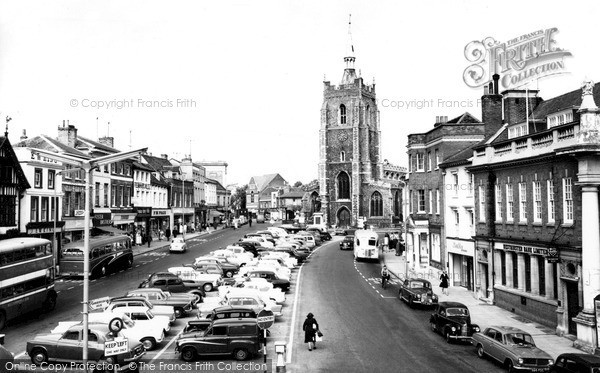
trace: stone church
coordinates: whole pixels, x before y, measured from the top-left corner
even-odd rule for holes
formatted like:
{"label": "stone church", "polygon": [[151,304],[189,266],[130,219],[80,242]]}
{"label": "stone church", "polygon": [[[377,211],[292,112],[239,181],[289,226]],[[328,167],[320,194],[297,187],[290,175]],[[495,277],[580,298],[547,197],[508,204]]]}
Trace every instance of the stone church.
{"label": "stone church", "polygon": [[325,223],[345,227],[363,225],[365,221],[370,225],[384,227],[402,221],[401,189],[406,172],[405,168],[394,166],[381,159],[381,135],[375,88],[375,84],[365,84],[362,77],[358,76],[354,67],[355,59],[351,36],[351,32],[349,27],[348,52],[344,58],[345,68],[339,85],[333,85],[328,81],[324,82],[323,104],[321,110],[321,125],[319,139],[319,156],[318,175],[321,210],[324,214]]}

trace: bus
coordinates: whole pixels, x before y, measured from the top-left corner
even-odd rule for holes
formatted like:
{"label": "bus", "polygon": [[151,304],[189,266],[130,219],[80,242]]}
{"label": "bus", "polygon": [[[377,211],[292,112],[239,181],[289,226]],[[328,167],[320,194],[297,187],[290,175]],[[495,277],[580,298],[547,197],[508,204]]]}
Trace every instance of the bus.
{"label": "bus", "polygon": [[379,260],[379,238],[378,234],[374,231],[370,230],[361,230],[363,229],[354,231],[354,257],[356,261],[363,259]]}
{"label": "bus", "polygon": [[56,305],[57,294],[54,288],[54,260],[51,240],[29,237],[20,237],[0,240],[0,329],[4,328],[6,322],[24,313],[42,308],[47,311],[53,310]]}
{"label": "bus", "polygon": [[[125,235],[117,235],[113,236],[101,236],[90,238],[89,247],[89,272],[91,277],[100,277],[112,272],[122,269],[130,268],[133,264],[133,255],[131,239]],[[63,247],[60,258],[60,270],[62,275],[69,276],[83,276],[84,241],[76,241],[68,244]]]}

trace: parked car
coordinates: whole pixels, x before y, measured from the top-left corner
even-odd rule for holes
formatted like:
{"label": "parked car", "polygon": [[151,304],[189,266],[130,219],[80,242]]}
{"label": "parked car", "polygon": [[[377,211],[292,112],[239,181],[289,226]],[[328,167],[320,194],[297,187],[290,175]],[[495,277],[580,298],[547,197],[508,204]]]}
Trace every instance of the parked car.
{"label": "parked car", "polygon": [[147,279],[140,283],[139,288],[156,288],[173,293],[187,293],[192,294],[198,298],[198,302],[206,295],[202,287],[203,286],[197,286],[195,283],[191,282],[186,283],[178,276],[169,272],[157,272],[150,275]]}
{"label": "parked car", "polygon": [[322,241],[327,241],[332,239],[331,234],[325,230],[314,228],[309,227],[309,228],[305,229],[309,232],[314,232],[320,235],[321,242]]}
{"label": "parked car", "polygon": [[193,338],[202,337],[205,332],[212,325],[212,320],[207,318],[202,319],[198,319],[190,320],[184,328],[181,334],[179,335],[178,339]]}
{"label": "parked car", "polygon": [[183,237],[176,237],[171,239],[171,241],[169,249],[170,252],[180,252],[185,253],[187,250],[187,244],[184,239]]}
{"label": "parked car", "polygon": [[569,373],[573,372],[580,373],[596,373],[600,372],[600,356],[581,353],[566,353],[558,356],[555,363],[549,371],[553,373]]}
{"label": "parked car", "polygon": [[139,307],[133,306],[131,307],[119,307],[112,310],[112,313],[118,317],[125,315],[135,322],[141,326],[145,328],[153,328],[156,326],[161,328],[165,333],[165,334],[169,332],[171,328],[169,318],[165,316],[159,315],[154,315],[150,310],[145,307]]}
{"label": "parked car", "polygon": [[181,359],[188,362],[195,360],[198,356],[209,355],[233,355],[236,360],[244,360],[260,351],[262,339],[260,330],[256,319],[224,319],[214,321],[208,329],[201,336],[191,337],[187,337],[183,333],[177,341],[175,351],[180,354]]}
{"label": "parked car", "polygon": [[[517,371],[549,372],[554,362],[552,358],[549,354],[535,346],[534,340],[530,334],[520,329],[508,326],[494,326],[486,329],[481,333],[475,333],[472,337],[472,343],[476,348],[477,355],[481,358],[489,356],[496,360],[505,366],[509,373]],[[568,372],[577,372],[575,371],[569,370]]]}
{"label": "parked car", "polygon": [[288,291],[290,287],[290,283],[289,279],[282,278],[275,270],[257,269],[253,269],[247,273],[247,276],[251,278],[254,277],[263,278],[267,280],[268,282],[272,283],[275,288],[280,288],[284,291]]}
{"label": "parked car", "polygon": [[353,250],[354,248],[354,236],[352,235],[348,235],[344,237],[344,238],[340,243],[340,250]]}
{"label": "parked car", "polygon": [[427,280],[416,278],[411,278],[409,279],[405,279],[400,285],[398,297],[408,303],[411,308],[416,304],[431,306],[438,304],[438,296],[433,293],[431,283]]}
{"label": "parked car", "polygon": [[3,346],[4,342],[4,335],[0,335],[0,362],[2,362],[2,368],[0,368],[0,372],[4,372],[8,373],[8,369],[4,370],[2,370],[6,368],[6,364],[10,363],[14,363],[14,355],[7,349]]}
{"label": "parked car", "polygon": [[337,227],[335,229],[334,227],[333,234],[336,235],[347,235],[346,230],[345,228]]}
{"label": "parked car", "polygon": [[[239,266],[221,258],[216,257],[212,256],[202,256],[195,259],[194,265],[193,265],[195,269],[206,269],[210,273],[214,273],[214,265],[218,268],[223,277],[228,278],[234,277],[232,276],[239,272]],[[206,266],[206,264],[213,265],[211,266]]]}
{"label": "parked car", "polygon": [[189,267],[170,267],[167,271],[182,279],[185,284],[189,284],[193,287],[198,287],[203,289],[205,293],[212,291],[218,287],[221,283],[221,274],[216,274],[204,273],[201,271],[197,271],[193,268]]}
{"label": "parked car", "polygon": [[441,333],[449,344],[453,341],[469,341],[474,333],[479,332],[480,330],[479,326],[471,323],[470,313],[468,309],[464,304],[456,302],[439,302],[433,314],[431,314],[430,320],[430,324],[432,331]]}
{"label": "parked car", "polygon": [[174,307],[175,316],[179,318],[184,316],[191,312],[198,301],[195,295],[185,293],[183,294],[172,294],[168,292],[165,292],[158,288],[143,288],[128,292],[125,296],[130,297],[142,297],[146,299],[155,306],[160,305],[168,305]]}
{"label": "parked car", "polygon": [[257,318],[257,314],[251,307],[247,306],[236,306],[226,305],[215,308],[212,312],[208,314],[205,318],[212,321],[221,319],[234,318]]}
{"label": "parked car", "polygon": [[237,246],[241,247],[246,251],[251,253],[256,257],[258,254],[256,247],[260,245],[256,242],[252,242],[240,241],[239,242],[235,242],[230,245],[233,246]]}
{"label": "parked car", "polygon": [[[83,353],[83,325],[79,324],[71,327],[63,333],[47,334],[41,334],[37,335],[31,340],[27,342],[26,351],[34,364],[43,364],[49,361],[60,361],[69,362],[80,359]],[[103,362],[117,365],[123,370],[129,369],[129,363],[137,363],[145,353],[145,350],[141,343],[133,341],[129,341],[128,351],[114,356],[104,357],[105,346],[105,342],[112,341],[116,338],[108,331],[106,324],[91,324],[88,328],[88,358],[90,362]],[[125,338],[123,334],[119,333],[117,337]]]}
{"label": "parked car", "polygon": [[[165,339],[165,330],[163,329],[164,325],[157,320],[150,322],[140,321],[142,322],[137,322],[130,318],[127,313],[120,313],[118,307],[117,309],[100,313],[89,313],[89,323],[93,323],[104,324],[107,331],[108,329],[108,325],[113,318],[118,317],[123,321],[123,328],[121,332],[126,338],[141,342],[146,350],[153,350]],[[75,324],[79,324],[81,322],[76,321]]]}
{"label": "parked car", "polygon": [[112,311],[115,309],[122,307],[145,307],[151,310],[152,313],[158,316],[163,316],[168,317],[171,324],[175,323],[176,317],[174,307],[171,305],[153,305],[149,300],[144,297],[131,297],[125,296],[123,297],[117,297],[110,299],[110,303],[105,307],[104,306],[103,311]]}

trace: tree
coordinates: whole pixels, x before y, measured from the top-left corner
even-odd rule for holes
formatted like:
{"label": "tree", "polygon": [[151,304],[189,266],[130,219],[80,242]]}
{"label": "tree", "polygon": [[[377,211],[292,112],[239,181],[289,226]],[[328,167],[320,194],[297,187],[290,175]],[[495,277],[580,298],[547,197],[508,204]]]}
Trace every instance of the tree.
{"label": "tree", "polygon": [[298,181],[294,183],[293,186],[294,187],[300,187],[304,184],[300,181]]}
{"label": "tree", "polygon": [[232,195],[230,201],[230,206],[235,210],[238,215],[240,211],[245,211],[246,209],[246,193],[248,186],[249,185],[245,185],[241,187],[238,187],[234,193]]}

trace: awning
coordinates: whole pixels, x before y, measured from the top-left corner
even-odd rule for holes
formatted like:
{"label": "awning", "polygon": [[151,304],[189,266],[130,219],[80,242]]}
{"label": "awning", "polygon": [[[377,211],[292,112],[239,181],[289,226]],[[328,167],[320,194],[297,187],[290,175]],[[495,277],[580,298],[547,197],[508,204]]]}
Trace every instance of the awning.
{"label": "awning", "polygon": [[224,214],[218,211],[212,210],[210,211],[209,212],[209,217],[211,218],[216,217],[220,217],[224,215]]}
{"label": "awning", "polygon": [[117,228],[110,226],[97,226],[96,228],[103,231],[110,233],[113,235],[126,234],[126,232]]}

